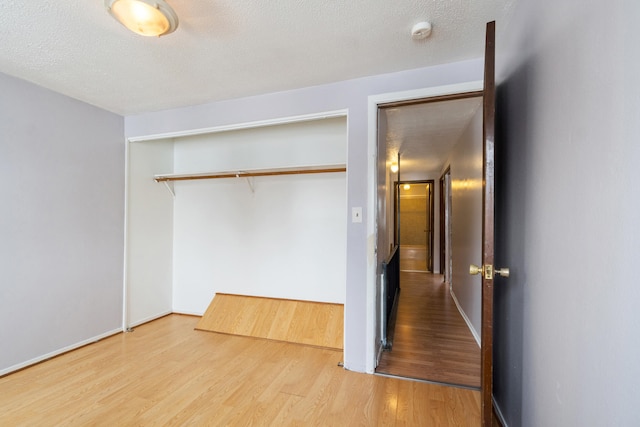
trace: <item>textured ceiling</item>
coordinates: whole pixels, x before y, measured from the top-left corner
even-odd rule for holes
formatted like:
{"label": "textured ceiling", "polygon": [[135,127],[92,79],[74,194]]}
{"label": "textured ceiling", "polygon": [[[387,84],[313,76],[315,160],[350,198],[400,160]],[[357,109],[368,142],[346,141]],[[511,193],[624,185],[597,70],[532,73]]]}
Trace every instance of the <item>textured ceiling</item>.
{"label": "textured ceiling", "polygon": [[[111,111],[125,115],[158,110],[327,83],[353,78],[481,57],[483,52],[485,24],[492,19],[504,24],[508,20],[515,0],[352,0],[348,1],[276,0],[266,1],[244,0],[167,0],[179,16],[180,24],[175,33],[159,38],[145,38],[129,32],[106,12],[103,0],[1,0],[0,5],[0,72],[15,76]],[[422,41],[413,41],[410,36],[412,25],[428,19],[434,27],[431,37]]]}
{"label": "textured ceiling", "polygon": [[401,179],[414,175],[426,173],[431,176],[439,176],[442,168],[449,157],[454,145],[460,138],[474,116],[482,106],[482,96],[463,99],[407,105],[399,107],[385,108],[380,111],[387,124],[386,144],[387,162],[393,162],[400,152]]}

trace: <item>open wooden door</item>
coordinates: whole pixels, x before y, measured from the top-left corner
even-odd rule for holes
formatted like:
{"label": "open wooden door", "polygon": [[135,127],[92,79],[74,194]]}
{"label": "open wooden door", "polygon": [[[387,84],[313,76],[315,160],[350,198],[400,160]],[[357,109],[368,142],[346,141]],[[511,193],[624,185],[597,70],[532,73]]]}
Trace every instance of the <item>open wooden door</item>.
{"label": "open wooden door", "polygon": [[495,192],[494,181],[494,165],[495,101],[495,22],[488,22],[486,31],[484,82],[483,130],[484,138],[483,147],[484,151],[483,174],[483,222],[482,267],[470,265],[470,274],[480,274],[482,278],[481,365],[481,405],[482,427],[488,427],[492,426],[493,346],[493,317],[494,279],[495,275],[508,276],[510,271],[506,268],[494,269],[494,196]]}

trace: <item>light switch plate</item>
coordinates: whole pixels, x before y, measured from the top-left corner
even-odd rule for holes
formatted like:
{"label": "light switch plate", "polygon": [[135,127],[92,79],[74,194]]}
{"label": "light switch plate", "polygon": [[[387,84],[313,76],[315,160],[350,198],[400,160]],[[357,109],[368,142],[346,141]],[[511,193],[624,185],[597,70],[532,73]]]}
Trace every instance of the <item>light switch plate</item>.
{"label": "light switch plate", "polygon": [[362,223],[362,207],[353,207],[352,210],[352,223]]}

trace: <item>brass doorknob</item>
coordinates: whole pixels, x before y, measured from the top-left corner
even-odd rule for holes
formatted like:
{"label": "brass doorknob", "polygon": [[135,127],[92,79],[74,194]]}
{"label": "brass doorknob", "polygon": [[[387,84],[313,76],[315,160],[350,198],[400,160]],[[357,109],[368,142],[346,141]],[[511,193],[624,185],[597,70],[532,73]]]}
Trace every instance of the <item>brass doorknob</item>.
{"label": "brass doorknob", "polygon": [[500,275],[502,277],[508,278],[510,274],[510,272],[509,268],[499,268],[501,269],[496,269],[495,272],[496,275]]}
{"label": "brass doorknob", "polygon": [[484,268],[473,264],[471,264],[469,268],[469,274],[472,275],[477,275],[482,273]]}
{"label": "brass doorknob", "polygon": [[509,277],[510,272],[508,268],[493,269],[493,265],[479,266],[471,264],[469,270],[469,275],[477,275],[479,274],[484,275],[484,279],[491,280],[495,276],[499,275],[506,278]]}

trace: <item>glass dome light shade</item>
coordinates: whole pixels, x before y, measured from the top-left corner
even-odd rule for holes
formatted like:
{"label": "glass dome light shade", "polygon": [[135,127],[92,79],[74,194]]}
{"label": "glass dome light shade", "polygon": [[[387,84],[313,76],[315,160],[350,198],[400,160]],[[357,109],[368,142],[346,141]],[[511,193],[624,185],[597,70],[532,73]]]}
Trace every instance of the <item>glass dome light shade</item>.
{"label": "glass dome light shade", "polygon": [[178,25],[178,17],[170,6],[164,0],[105,0],[105,5],[112,16],[130,30],[140,35],[147,36],[159,36],[168,34],[174,31]]}

